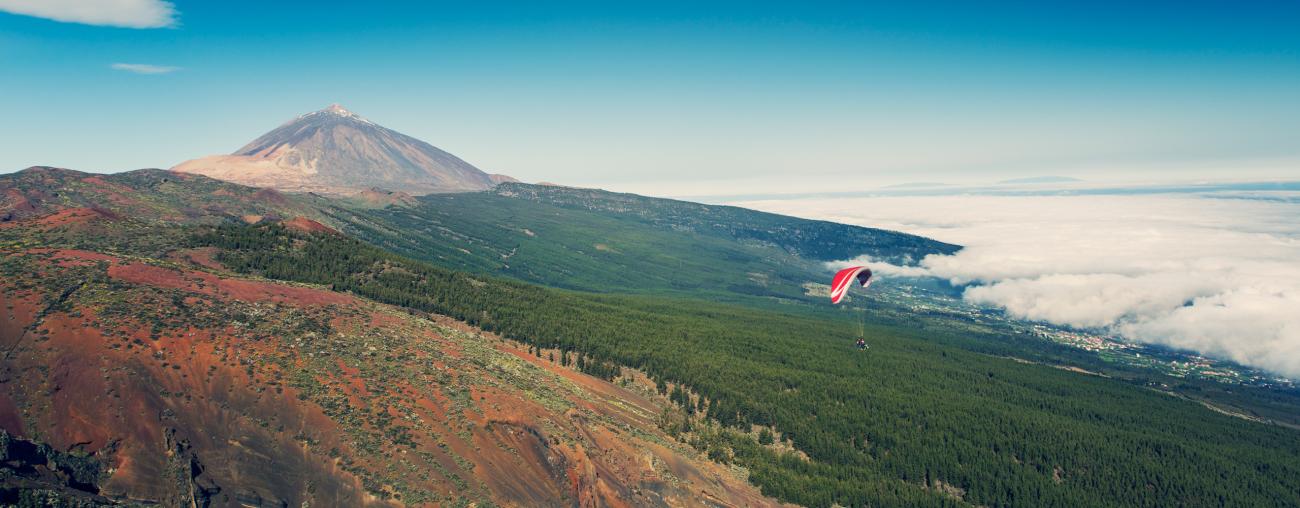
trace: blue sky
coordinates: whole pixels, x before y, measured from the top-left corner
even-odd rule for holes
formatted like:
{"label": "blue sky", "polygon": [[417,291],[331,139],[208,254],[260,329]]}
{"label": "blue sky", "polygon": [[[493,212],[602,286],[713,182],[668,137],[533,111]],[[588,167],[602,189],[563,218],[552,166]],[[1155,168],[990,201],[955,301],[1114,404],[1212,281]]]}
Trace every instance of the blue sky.
{"label": "blue sky", "polygon": [[[298,114],[338,102],[376,122],[433,143],[487,170],[520,177],[659,194],[682,195],[865,188],[912,181],[973,183],[1028,176],[1064,175],[1093,180],[1300,179],[1300,4],[1291,2],[1000,2],[994,7],[965,2],[844,3],[649,3],[223,2],[123,0],[141,7],[137,19],[126,8],[105,14],[74,0],[0,0],[0,134],[0,172],[41,164],[102,172],[173,165],[189,158],[228,152]],[[115,25],[171,25],[132,29]]]}

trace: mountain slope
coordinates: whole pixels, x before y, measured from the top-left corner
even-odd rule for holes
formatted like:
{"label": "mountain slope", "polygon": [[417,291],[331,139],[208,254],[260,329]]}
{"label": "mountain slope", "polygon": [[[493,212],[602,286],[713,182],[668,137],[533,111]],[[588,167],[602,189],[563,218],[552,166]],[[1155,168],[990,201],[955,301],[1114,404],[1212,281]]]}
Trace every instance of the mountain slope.
{"label": "mountain slope", "polygon": [[556,206],[638,218],[660,229],[695,232],[723,237],[739,241],[775,246],[792,254],[816,261],[830,261],[851,259],[865,254],[879,260],[899,264],[911,264],[930,254],[950,254],[960,250],[958,246],[901,232],[853,226],[818,220],[803,219],[731,206],[709,205],[678,200],[650,197],[592,189],[512,183],[498,186],[492,192],[501,196],[550,204]]}
{"label": "mountain slope", "polygon": [[809,220],[748,210],[598,191],[505,183],[488,192],[412,196],[369,189],[347,200],[250,188],[197,175],[158,170],[141,170],[110,175],[98,175],[51,168],[33,168],[0,178],[0,220],[48,214],[66,207],[98,208],[134,217],[209,224],[230,220],[277,220],[303,216],[397,252],[449,268],[505,276],[551,286],[600,292],[705,294],[803,298],[808,282],[821,282],[829,275],[822,261],[868,255],[906,265],[928,254],[953,252],[960,247],[903,233]]}
{"label": "mountain slope", "polygon": [[502,275],[556,287],[603,292],[632,293],[663,292],[803,298],[806,284],[823,282],[829,274],[823,262],[865,256],[910,265],[927,255],[955,252],[960,247],[904,233],[795,218],[737,208],[590,190],[507,183],[487,192],[423,196],[416,204],[360,211],[351,219],[337,219],[345,231],[389,249],[446,267]]}
{"label": "mountain slope", "polygon": [[664,422],[666,429],[718,460],[742,465],[767,494],[806,505],[949,506],[968,504],[991,506],[1146,506],[1174,500],[1183,505],[1214,505],[1218,499],[1241,505],[1290,505],[1296,502],[1300,447],[1292,429],[1259,424],[1215,413],[1195,403],[1124,381],[953,348],[952,344],[973,344],[981,348],[1003,339],[995,333],[910,313],[903,315],[907,327],[871,325],[866,332],[873,349],[867,354],[852,351],[850,319],[829,310],[816,314],[792,305],[763,310],[696,300],[571,293],[449,272],[391,255],[339,235],[303,235],[271,226],[223,226],[195,241],[222,249],[218,258],[236,270],[281,279],[321,283],[414,309],[448,313],[534,345],[590,354],[590,359],[643,368],[682,409]]}
{"label": "mountain slope", "polygon": [[[234,275],[213,260],[214,250],[175,248],[158,257],[121,253],[110,245],[94,248],[95,238],[171,237],[178,245],[187,233],[174,227],[119,218],[87,218],[67,211],[79,220],[23,219],[0,229],[0,340],[0,428],[20,439],[37,440],[86,462],[73,489],[53,488],[53,480],[27,486],[68,501],[83,499],[181,506],[382,506],[487,503],[515,506],[609,505],[775,505],[730,471],[703,458],[656,427],[668,403],[643,383],[620,386],[573,371],[513,344],[444,317],[403,310],[323,288]],[[14,485],[0,481],[0,495]]]}
{"label": "mountain slope", "polygon": [[0,176],[0,223],[45,215],[69,208],[93,208],[122,214],[131,218],[193,223],[202,222],[218,222],[236,218],[319,216],[321,209],[330,206],[328,200],[310,196],[288,196],[277,191],[236,185],[198,175],[154,169],[147,169],[114,174],[94,174],[52,167],[31,167],[15,173]]}
{"label": "mountain slope", "polygon": [[[1293,430],[1232,417],[1169,394],[1201,390],[1194,380],[1084,365],[1108,377],[1064,370],[1070,358],[1033,337],[967,320],[871,302],[865,330],[870,352],[852,350],[860,325],[855,311],[782,299],[747,299],[740,305],[719,303],[716,294],[686,289],[671,296],[564,291],[476,273],[457,272],[393,254],[339,232],[388,219],[343,206],[318,206],[313,216],[333,231],[304,220],[260,221],[252,226],[232,211],[270,209],[260,200],[207,204],[215,196],[244,196],[257,191],[196,176],[159,185],[167,171],[112,175],[113,192],[103,195],[78,172],[37,170],[0,180],[0,190],[8,194],[19,180],[43,213],[0,223],[1,282],[16,281],[0,308],[0,323],[17,323],[0,346],[12,349],[14,370],[0,377],[0,392],[27,403],[0,409],[0,428],[28,430],[18,437],[108,459],[119,446],[88,452],[85,434],[51,437],[102,420],[97,378],[124,375],[95,361],[132,366],[124,342],[149,354],[162,347],[161,373],[181,376],[183,393],[217,397],[194,373],[212,365],[170,367],[218,343],[228,355],[217,371],[246,378],[224,388],[271,407],[229,403],[222,411],[284,417],[216,432],[227,443],[211,442],[197,455],[246,460],[239,435],[263,436],[304,408],[320,407],[355,448],[339,447],[338,465],[349,475],[323,476],[295,449],[284,452],[292,477],[248,483],[261,499],[296,500],[305,484],[334,492],[360,481],[367,494],[391,503],[397,498],[385,486],[438,490],[458,484],[401,443],[452,433],[457,407],[496,411],[484,389],[445,391],[464,384],[452,371],[437,375],[443,363],[495,388],[516,378],[515,364],[465,352],[490,348],[551,371],[557,362],[608,379],[657,404],[670,399],[676,408],[660,408],[654,429],[636,425],[615,439],[582,441],[603,447],[642,446],[640,438],[665,434],[714,461],[734,466],[767,495],[811,506],[1119,506],[1188,505],[1294,506],[1300,503],[1300,444]],[[469,207],[456,220],[497,207],[548,217],[547,230],[509,233],[554,242],[544,251],[558,254],[584,237],[563,222],[579,217],[581,226],[613,225],[647,242],[621,245],[623,256],[672,256],[673,251],[707,259],[730,236],[700,228],[671,235],[682,220],[656,225],[634,210],[606,212],[485,193],[420,199]],[[517,468],[501,474],[493,447],[526,450],[517,441],[495,442],[452,458],[467,497],[535,505],[533,493],[549,491],[544,454],[521,454]],[[488,222],[431,222],[407,232],[441,248],[474,247]],[[595,478],[645,470],[624,462],[632,453],[590,454]],[[506,495],[504,486],[475,488],[466,470],[518,478],[538,487]],[[179,404],[175,379],[149,378],[152,389],[121,397]],[[528,407],[529,397],[566,385],[527,375],[529,381],[500,407]],[[652,474],[642,482],[608,480],[637,494],[690,485]],[[443,418],[404,412],[431,390]],[[578,430],[625,421],[596,410],[577,420]],[[452,333],[467,323],[528,345],[527,349],[483,333],[464,340]],[[668,271],[667,281],[683,281],[728,264],[716,261],[691,270]],[[565,255],[579,277],[600,263]],[[240,486],[209,467],[211,480],[226,493]],[[303,195],[283,197],[292,204],[316,206],[333,201]],[[715,491],[718,504],[744,504],[745,495]],[[197,215],[170,208],[183,197],[195,200]],[[648,407],[625,395],[608,400],[625,409]],[[565,405],[548,414],[536,421],[572,418]],[[181,407],[148,404],[143,418]],[[300,371],[319,379],[275,378],[275,374]],[[787,248],[742,244],[773,256]],[[89,389],[66,383],[61,364]],[[425,206],[401,204],[384,209],[394,214]],[[463,320],[465,324],[426,318],[430,312]],[[120,320],[129,336],[104,333]],[[401,379],[420,379],[413,396]],[[1233,386],[1234,397],[1261,392]],[[411,463],[431,477],[406,474]],[[1296,406],[1279,393],[1278,409]],[[600,470],[598,454],[617,464]],[[696,460],[698,472],[718,466]],[[160,427],[140,424],[152,437]],[[572,405],[591,410],[590,399]],[[450,358],[434,357],[425,344]]]}
{"label": "mountain slope", "polygon": [[[422,141],[375,124],[335,104],[322,110],[302,115],[259,137],[230,155],[213,156],[184,162],[174,167],[176,171],[199,174],[252,186],[276,188],[283,191],[352,194],[374,187],[414,194],[484,190],[495,185],[494,177],[453,155]],[[498,180],[509,178],[496,175]]]}

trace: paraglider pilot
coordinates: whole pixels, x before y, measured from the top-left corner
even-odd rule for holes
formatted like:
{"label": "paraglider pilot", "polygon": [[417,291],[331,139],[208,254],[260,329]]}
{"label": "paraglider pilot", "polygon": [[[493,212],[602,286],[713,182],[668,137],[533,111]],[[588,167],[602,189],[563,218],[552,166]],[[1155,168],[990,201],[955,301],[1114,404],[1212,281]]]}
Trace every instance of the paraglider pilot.
{"label": "paraglider pilot", "polygon": [[[870,286],[872,279],[872,273],[870,269],[864,266],[854,266],[839,271],[835,275],[832,281],[830,295],[832,304],[839,304],[847,294],[849,289],[855,281],[865,289]],[[855,345],[860,350],[864,350],[868,348],[864,336],[860,336]],[[864,333],[860,325],[860,334]]]}

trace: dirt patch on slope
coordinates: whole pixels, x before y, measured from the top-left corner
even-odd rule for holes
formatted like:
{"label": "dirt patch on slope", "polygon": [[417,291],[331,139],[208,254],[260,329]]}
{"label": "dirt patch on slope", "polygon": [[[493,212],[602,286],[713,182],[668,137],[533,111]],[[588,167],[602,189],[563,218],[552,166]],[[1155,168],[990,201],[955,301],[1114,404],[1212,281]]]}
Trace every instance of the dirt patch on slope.
{"label": "dirt patch on slope", "polygon": [[111,277],[133,283],[176,289],[181,289],[214,296],[222,296],[250,302],[260,302],[264,301],[302,305],[316,305],[345,304],[354,301],[351,297],[337,293],[323,290],[280,284],[239,279],[228,279],[204,272],[178,270],[137,262],[110,265],[107,273]]}
{"label": "dirt patch on slope", "polygon": [[324,233],[339,234],[336,230],[318,222],[307,218],[299,216],[282,222],[285,227],[294,230],[306,233]]}

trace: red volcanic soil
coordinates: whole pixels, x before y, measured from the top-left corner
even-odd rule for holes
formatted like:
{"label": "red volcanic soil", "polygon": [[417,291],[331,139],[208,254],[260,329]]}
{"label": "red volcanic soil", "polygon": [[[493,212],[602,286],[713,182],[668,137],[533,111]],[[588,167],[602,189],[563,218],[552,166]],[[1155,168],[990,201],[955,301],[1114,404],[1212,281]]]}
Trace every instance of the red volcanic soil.
{"label": "red volcanic soil", "polygon": [[0,221],[11,221],[17,218],[35,213],[37,209],[23,193],[16,189],[9,188],[5,190],[2,201],[0,201]]}
{"label": "red volcanic soil", "polygon": [[206,272],[177,270],[136,262],[114,264],[108,268],[108,275],[113,278],[137,284],[176,289],[252,302],[268,302],[291,303],[297,305],[324,305],[353,303],[353,298],[340,293],[275,283],[223,278]]}
{"label": "red volcanic soil", "polygon": [[136,206],[141,203],[138,198],[139,192],[124,185],[113,183],[105,180],[99,176],[90,176],[81,179],[81,182],[89,184],[95,188],[95,193],[104,198],[110,203],[123,208]]}
{"label": "red volcanic soil", "polygon": [[[685,454],[664,444],[673,442],[657,428],[656,419],[670,402],[651,399],[632,390],[573,370],[529,353],[524,346],[443,316],[431,316],[438,324],[463,332],[474,332],[488,340],[494,348],[561,378],[580,390],[581,396],[573,400],[576,407],[557,417],[553,411],[530,402],[514,399],[506,392],[490,389],[474,392],[474,398],[483,400],[483,420],[490,429],[506,428],[515,450],[525,449],[529,441],[520,437],[546,425],[560,425],[581,436],[579,444],[568,448],[549,446],[548,453],[560,455],[546,460],[552,470],[533,472],[532,477],[562,476],[579,506],[634,506],[666,504],[670,506],[772,506],[780,504],[763,497],[742,481],[737,482],[725,466]],[[485,481],[494,488],[508,491],[523,488],[516,468],[512,473],[489,474]],[[645,488],[648,484],[663,487],[657,483],[668,477],[695,488],[687,493]],[[635,439],[630,435],[638,432],[661,436],[659,443]],[[607,421],[613,425],[595,425],[595,419]],[[537,492],[544,490],[535,485],[526,490]],[[553,469],[564,466],[561,475]],[[499,467],[490,461],[488,467]]]}
{"label": "red volcanic soil", "polygon": [[110,182],[105,180],[99,176],[89,176],[91,177],[82,178],[81,181],[98,187],[102,191],[110,191],[122,194],[128,194],[136,192],[134,190],[126,186],[119,184]]}
{"label": "red volcanic soil", "polygon": [[73,225],[85,224],[101,220],[111,221],[120,219],[120,215],[108,210],[96,208],[77,207],[60,210],[49,215],[34,219],[34,221],[41,228],[48,229]]}
{"label": "red volcanic soil", "polygon": [[[84,452],[108,463],[112,473],[100,486],[102,495],[154,501],[165,506],[191,506],[196,492],[208,492],[216,506],[239,506],[242,500],[260,498],[273,505],[296,498],[284,487],[311,483],[316,504],[343,506],[374,505],[355,477],[341,470],[332,459],[306,451],[293,433],[274,429],[309,429],[314,440],[330,447],[341,442],[339,426],[311,405],[297,404],[292,391],[279,394],[260,392],[242,367],[224,360],[217,338],[204,331],[162,341],[150,341],[145,334],[120,338],[107,336],[90,325],[94,317],[84,308],[79,316],[63,314],[47,316],[39,326],[39,337],[31,333],[2,368],[9,379],[0,385],[0,425],[19,435],[30,435],[32,428],[14,424],[17,416],[41,429],[40,438],[59,450]],[[142,323],[118,323],[146,330]],[[277,422],[269,429],[258,422]],[[14,303],[7,294],[0,301]]]}
{"label": "red volcanic soil", "polygon": [[216,271],[226,270],[224,266],[214,258],[218,251],[216,247],[198,247],[200,248],[184,249],[174,252],[169,258],[184,263],[189,263],[201,267]]}
{"label": "red volcanic soil", "polygon": [[21,437],[37,436],[58,450],[88,454],[113,471],[100,483],[101,494],[171,506],[431,506],[490,501],[503,506],[775,506],[725,466],[710,462],[658,430],[654,420],[668,404],[528,354],[522,347],[443,316],[428,321],[398,309],[321,289],[221,276],[200,269],[214,254],[209,250],[180,251],[170,259],[196,264],[174,268],[77,250],[30,250],[15,254],[35,273],[106,271],[109,277],[77,275],[51,287],[38,283],[45,275],[0,280],[0,427]]}
{"label": "red volcanic soil", "polygon": [[337,234],[337,231],[314,220],[300,216],[281,222],[287,228],[307,233],[330,233]]}

